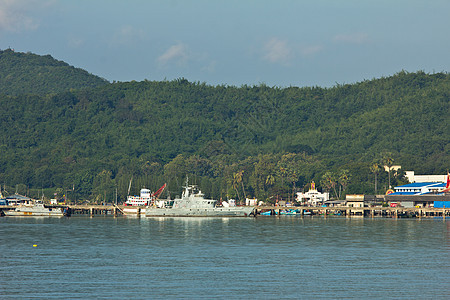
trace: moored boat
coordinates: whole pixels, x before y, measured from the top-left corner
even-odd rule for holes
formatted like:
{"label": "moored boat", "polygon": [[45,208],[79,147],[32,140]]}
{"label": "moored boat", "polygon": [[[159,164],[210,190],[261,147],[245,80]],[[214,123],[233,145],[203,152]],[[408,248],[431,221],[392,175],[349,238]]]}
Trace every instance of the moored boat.
{"label": "moored boat", "polygon": [[128,196],[126,202],[124,202],[124,208],[122,209],[125,214],[131,214],[144,213],[145,211],[145,207],[151,204],[151,192],[149,189],[143,188],[140,191],[140,195],[138,196]]}
{"label": "moored boat", "polygon": [[124,214],[144,214],[147,206],[151,206],[158,195],[160,195],[166,186],[165,183],[158,191],[152,194],[150,190],[145,188],[141,188],[139,196],[128,196],[126,202],[124,202],[124,206],[122,210]]}
{"label": "moored boat", "polygon": [[177,198],[173,200],[165,200],[155,201],[153,205],[147,207],[145,213],[145,217],[244,217],[249,216],[254,212],[254,207],[248,206],[217,206],[217,200],[209,199],[205,199],[203,193],[194,185],[189,185],[187,179],[181,198]]}
{"label": "moored boat", "polygon": [[284,210],[280,211],[280,215],[297,215],[298,213],[298,211],[294,209],[287,209],[289,210]]}
{"label": "moored boat", "polygon": [[53,208],[45,207],[42,201],[36,200],[31,204],[21,205],[11,210],[5,210],[4,213],[7,216],[50,216],[61,217],[64,215],[60,208]]}

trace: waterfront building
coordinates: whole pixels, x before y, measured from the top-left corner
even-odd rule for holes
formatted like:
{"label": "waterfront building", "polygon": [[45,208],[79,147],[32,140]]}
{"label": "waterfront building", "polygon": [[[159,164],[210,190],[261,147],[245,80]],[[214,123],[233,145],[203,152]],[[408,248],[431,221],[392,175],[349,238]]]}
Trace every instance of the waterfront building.
{"label": "waterfront building", "polygon": [[[429,207],[433,206],[440,207],[448,207],[450,199],[450,194],[448,193],[450,185],[450,174],[439,177],[435,177],[435,179],[440,181],[434,182],[414,182],[406,185],[395,187],[395,192],[385,196],[387,201],[394,205],[400,205],[404,207]],[[425,175],[428,176],[439,176],[437,175]],[[414,178],[414,180],[421,180],[418,178]]]}
{"label": "waterfront building", "polygon": [[445,182],[447,178],[447,175],[416,175],[414,171],[405,171],[405,176],[411,184],[412,183],[418,183],[437,182]]}
{"label": "waterfront building", "polygon": [[364,207],[364,195],[346,195],[346,206],[349,207]]}
{"label": "waterfront building", "polygon": [[313,206],[316,206],[321,205],[325,202],[329,200],[329,194],[328,192],[322,193],[320,192],[316,189],[314,181],[311,184],[310,190],[309,191],[305,193],[301,192],[297,192],[297,201],[303,203]]}
{"label": "waterfront building", "polygon": [[415,195],[434,194],[438,194],[445,188],[446,184],[443,182],[414,182],[416,183],[411,183],[409,184],[396,187],[394,187],[395,192],[389,195]]}

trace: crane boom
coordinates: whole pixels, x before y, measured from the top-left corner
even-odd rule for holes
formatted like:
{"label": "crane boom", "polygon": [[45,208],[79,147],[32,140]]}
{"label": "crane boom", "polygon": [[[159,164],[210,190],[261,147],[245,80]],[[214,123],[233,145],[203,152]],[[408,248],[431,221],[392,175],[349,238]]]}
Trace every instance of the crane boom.
{"label": "crane boom", "polygon": [[153,194],[152,196],[156,198],[162,193],[166,186],[166,183],[154,193]]}

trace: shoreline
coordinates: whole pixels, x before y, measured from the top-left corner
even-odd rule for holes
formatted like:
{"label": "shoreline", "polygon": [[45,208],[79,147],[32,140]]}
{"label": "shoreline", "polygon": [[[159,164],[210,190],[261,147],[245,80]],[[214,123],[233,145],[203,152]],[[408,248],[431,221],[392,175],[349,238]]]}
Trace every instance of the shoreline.
{"label": "shoreline", "polygon": [[[260,217],[262,212],[271,212],[269,216],[281,216],[285,215],[302,216],[326,216],[355,217],[381,217],[406,218],[404,217],[420,218],[435,217],[450,218],[450,208],[418,207],[409,208],[403,207],[348,207],[344,206],[326,207],[296,206],[255,206],[255,215]],[[104,216],[108,215],[116,217],[119,216],[129,216],[146,217],[138,208],[137,213],[123,213],[124,206],[114,205],[56,205],[48,207],[61,208],[69,208],[72,215],[83,215],[92,217],[97,216]],[[3,210],[7,210],[16,208],[16,206],[0,206],[0,215],[3,216]]]}

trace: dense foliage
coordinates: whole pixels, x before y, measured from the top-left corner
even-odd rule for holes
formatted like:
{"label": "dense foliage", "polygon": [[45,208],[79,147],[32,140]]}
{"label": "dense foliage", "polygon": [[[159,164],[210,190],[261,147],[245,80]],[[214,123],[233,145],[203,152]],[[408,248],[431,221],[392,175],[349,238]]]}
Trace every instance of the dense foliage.
{"label": "dense foliage", "polygon": [[273,202],[276,198],[291,199],[295,190],[307,189],[313,179],[320,189],[329,190],[334,197],[342,197],[347,193],[374,193],[376,179],[379,193],[386,191],[390,177],[392,186],[403,181],[401,170],[390,175],[379,166],[396,164],[419,173],[442,174],[447,171],[450,154],[449,114],[450,76],[443,73],[433,74],[401,72],[393,76],[349,85],[338,85],[332,88],[308,87],[277,88],[265,86],[211,86],[182,79],[159,82],[145,81],[108,84],[81,90],[67,90],[56,94],[0,96],[0,150],[0,182],[8,187],[10,193],[16,191],[24,193],[27,189],[44,190],[46,197],[51,193],[66,194],[69,199],[88,199],[96,201],[114,201],[117,191],[119,201],[124,201],[132,177],[132,194],[144,185],[154,190],[167,181],[172,196],[179,194],[181,184],[187,174],[209,196],[217,198],[233,197],[239,199],[251,197]]}
{"label": "dense foliage", "polygon": [[56,93],[71,89],[91,88],[96,86],[108,84],[106,80],[90,74],[84,70],[70,66],[64,62],[56,60],[49,55],[41,56],[35,54],[15,52],[10,49],[5,50],[0,50],[0,94],[14,95],[25,94],[35,94],[44,95],[50,93]]}

